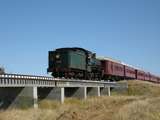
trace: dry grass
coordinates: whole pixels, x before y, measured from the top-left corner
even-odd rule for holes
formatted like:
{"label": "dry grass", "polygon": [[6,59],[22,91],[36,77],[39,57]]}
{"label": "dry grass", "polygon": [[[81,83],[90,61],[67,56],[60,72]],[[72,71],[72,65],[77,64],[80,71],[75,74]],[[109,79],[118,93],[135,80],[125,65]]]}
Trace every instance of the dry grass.
{"label": "dry grass", "polygon": [[127,95],[136,95],[140,96],[153,97],[159,97],[160,95],[160,86],[159,84],[155,84],[150,82],[140,81],[129,81],[128,84],[129,88],[127,92]]}
{"label": "dry grass", "polygon": [[140,120],[138,119],[143,120],[160,120],[160,97],[158,97],[156,98],[148,99],[135,101],[129,104],[125,105],[121,108],[119,110],[116,116],[115,115],[115,120]]}
{"label": "dry grass", "polygon": [[81,101],[76,99],[69,99],[65,100],[65,103],[61,105],[60,103],[51,101],[41,101],[40,104],[40,108],[35,110],[35,109],[20,110],[16,109],[9,110],[0,112],[0,120],[160,120],[160,86],[152,83],[137,81],[129,81],[129,87],[128,91],[123,93],[119,96],[118,93],[114,92],[114,96],[108,97],[100,97],[92,98],[85,100]]}

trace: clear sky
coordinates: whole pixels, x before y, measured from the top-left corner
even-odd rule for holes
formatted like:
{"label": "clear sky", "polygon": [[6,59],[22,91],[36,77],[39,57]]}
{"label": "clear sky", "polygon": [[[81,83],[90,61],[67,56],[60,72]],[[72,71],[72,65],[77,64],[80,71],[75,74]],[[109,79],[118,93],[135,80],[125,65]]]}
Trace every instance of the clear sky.
{"label": "clear sky", "polygon": [[61,47],[82,47],[97,53],[97,55],[109,56],[120,60],[132,65],[137,66],[154,73],[160,75],[160,0],[0,0],[0,65],[5,67],[7,72],[12,73],[32,74],[41,75],[47,75],[46,71],[48,63],[48,51]]}

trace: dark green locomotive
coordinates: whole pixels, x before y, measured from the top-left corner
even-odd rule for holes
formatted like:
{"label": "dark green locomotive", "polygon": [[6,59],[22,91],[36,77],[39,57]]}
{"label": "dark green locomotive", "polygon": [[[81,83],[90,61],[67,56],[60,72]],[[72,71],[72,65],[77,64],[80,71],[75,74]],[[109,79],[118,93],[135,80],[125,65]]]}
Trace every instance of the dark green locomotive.
{"label": "dark green locomotive", "polygon": [[5,74],[5,69],[1,67],[0,68],[0,74]]}
{"label": "dark green locomotive", "polygon": [[100,79],[101,73],[100,61],[96,59],[96,54],[86,50],[82,48],[79,48],[76,47],[72,48],[61,48],[57,49],[54,51],[49,51],[49,66],[47,71],[52,73],[52,76],[57,77],[73,78],[86,79]]}

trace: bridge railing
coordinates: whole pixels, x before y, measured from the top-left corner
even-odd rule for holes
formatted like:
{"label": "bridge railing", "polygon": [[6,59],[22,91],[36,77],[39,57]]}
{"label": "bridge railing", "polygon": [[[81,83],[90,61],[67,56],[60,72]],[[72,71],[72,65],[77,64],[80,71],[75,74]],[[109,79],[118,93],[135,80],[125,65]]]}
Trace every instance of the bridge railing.
{"label": "bridge railing", "polygon": [[56,78],[44,76],[25,75],[17,74],[1,74],[0,77],[0,87],[15,87],[32,86],[50,87],[98,87],[96,86],[103,87],[128,87],[127,83],[121,83],[113,82],[103,81],[105,80],[98,81],[84,80],[70,79]]}

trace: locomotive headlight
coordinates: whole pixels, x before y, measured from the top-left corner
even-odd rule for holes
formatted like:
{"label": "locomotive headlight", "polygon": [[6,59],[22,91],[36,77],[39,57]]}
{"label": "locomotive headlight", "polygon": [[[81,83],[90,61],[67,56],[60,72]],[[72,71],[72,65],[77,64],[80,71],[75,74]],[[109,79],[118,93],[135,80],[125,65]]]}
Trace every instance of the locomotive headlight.
{"label": "locomotive headlight", "polygon": [[56,56],[56,59],[59,59],[60,57],[60,55],[58,53]]}

